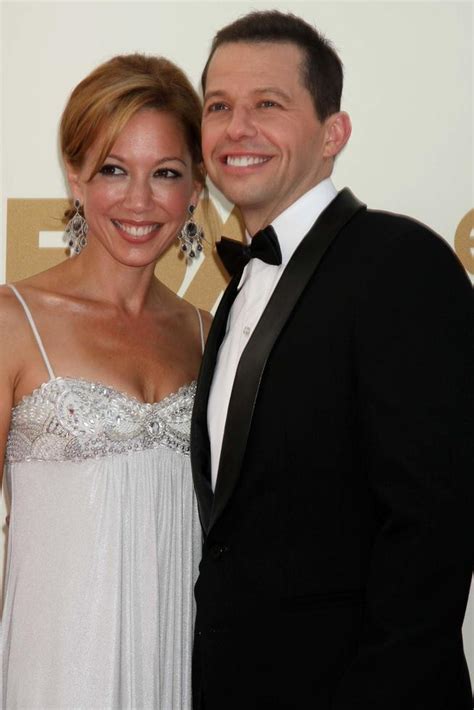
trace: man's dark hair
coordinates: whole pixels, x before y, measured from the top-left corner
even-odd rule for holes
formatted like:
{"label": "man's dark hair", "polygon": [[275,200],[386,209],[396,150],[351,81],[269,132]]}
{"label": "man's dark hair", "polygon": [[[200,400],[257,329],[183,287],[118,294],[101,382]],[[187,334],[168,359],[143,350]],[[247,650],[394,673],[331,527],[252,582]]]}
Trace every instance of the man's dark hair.
{"label": "man's dark hair", "polygon": [[214,38],[208,60],[202,74],[202,87],[204,93],[209,64],[217,48],[224,44],[236,42],[251,43],[275,42],[295,44],[302,52],[304,57],[301,67],[302,82],[312,96],[318,118],[323,121],[331,114],[340,110],[340,105],[343,81],[343,65],[331,43],[312,26],[293,14],[273,10],[251,12],[218,31]]}

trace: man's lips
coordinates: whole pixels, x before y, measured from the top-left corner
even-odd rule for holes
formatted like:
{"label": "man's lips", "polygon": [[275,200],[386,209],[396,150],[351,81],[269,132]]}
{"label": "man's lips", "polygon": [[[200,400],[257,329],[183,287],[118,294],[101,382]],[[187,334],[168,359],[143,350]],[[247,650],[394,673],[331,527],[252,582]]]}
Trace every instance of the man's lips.
{"label": "man's lips", "polygon": [[221,159],[224,164],[231,167],[244,168],[252,167],[262,165],[271,160],[271,156],[266,155],[246,154],[224,154]]}

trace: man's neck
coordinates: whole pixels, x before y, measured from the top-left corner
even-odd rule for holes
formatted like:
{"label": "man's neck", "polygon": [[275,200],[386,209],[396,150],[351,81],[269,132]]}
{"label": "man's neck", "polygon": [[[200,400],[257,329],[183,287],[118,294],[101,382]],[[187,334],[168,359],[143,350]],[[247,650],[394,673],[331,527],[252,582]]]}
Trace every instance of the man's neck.
{"label": "man's neck", "polygon": [[285,201],[270,205],[266,205],[263,207],[257,207],[254,209],[241,207],[240,210],[247,233],[252,236],[260,230],[273,223],[278,217],[284,213],[300,200],[306,194],[322,183],[331,176],[327,175],[294,195],[286,202]]}
{"label": "man's neck", "polygon": [[294,251],[318,218],[322,212],[337,195],[337,190],[330,179],[325,179],[309,190],[271,221],[277,235],[282,253],[282,262],[284,266],[289,261]]}

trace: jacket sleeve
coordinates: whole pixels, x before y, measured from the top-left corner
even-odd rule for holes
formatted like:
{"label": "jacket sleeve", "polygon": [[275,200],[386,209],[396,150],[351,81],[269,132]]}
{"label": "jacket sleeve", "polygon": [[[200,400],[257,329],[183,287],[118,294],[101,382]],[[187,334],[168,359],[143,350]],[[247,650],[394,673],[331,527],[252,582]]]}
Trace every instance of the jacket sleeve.
{"label": "jacket sleeve", "polygon": [[372,268],[359,303],[355,339],[361,428],[369,467],[369,482],[378,514],[367,589],[364,633],[356,658],[342,678],[334,702],[334,710],[360,708],[366,710],[469,710],[472,700],[468,673],[463,653],[461,629],[472,575],[474,538],[474,465],[473,443],[474,403],[474,328],[472,288],[458,260],[445,243],[422,226],[412,225],[410,231],[394,239],[388,251]]}

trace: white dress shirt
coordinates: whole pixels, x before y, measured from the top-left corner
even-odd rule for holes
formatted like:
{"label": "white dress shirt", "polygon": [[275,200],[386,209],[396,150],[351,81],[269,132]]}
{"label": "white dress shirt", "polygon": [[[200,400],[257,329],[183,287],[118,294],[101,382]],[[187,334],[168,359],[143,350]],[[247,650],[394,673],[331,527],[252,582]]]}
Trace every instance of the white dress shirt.
{"label": "white dress shirt", "polygon": [[307,192],[275,219],[272,224],[278,238],[282,254],[282,263],[278,266],[268,264],[256,258],[251,259],[244,269],[239,286],[239,290],[229,313],[225,335],[219,350],[208,403],[208,429],[210,438],[212,481],[212,488],[215,489],[226,418],[233,384],[240,357],[293,253],[319,216],[338,193],[330,179],[326,179]]}

